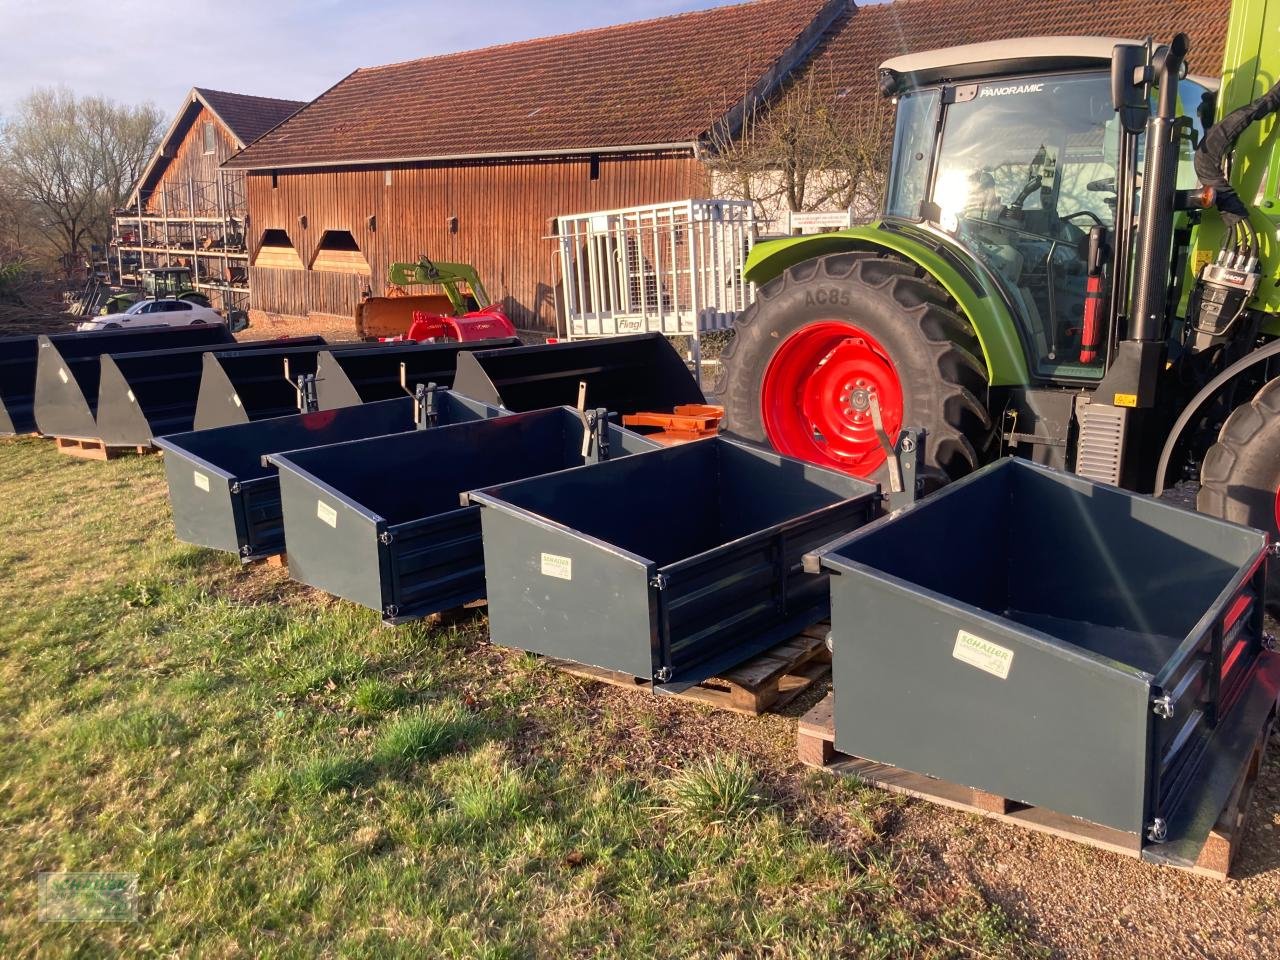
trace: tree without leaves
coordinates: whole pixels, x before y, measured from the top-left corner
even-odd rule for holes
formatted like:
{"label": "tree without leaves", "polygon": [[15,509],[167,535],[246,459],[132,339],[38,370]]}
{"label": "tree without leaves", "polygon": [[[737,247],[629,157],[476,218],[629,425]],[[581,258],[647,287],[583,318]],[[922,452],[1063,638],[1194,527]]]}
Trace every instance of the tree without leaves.
{"label": "tree without leaves", "polygon": [[0,128],[0,175],[15,199],[36,212],[35,226],[53,245],[68,270],[87,255],[93,243],[105,245],[109,236],[111,212],[123,202],[158,143],[161,118],[154,106],[129,107],[101,97],[77,97],[66,88],[39,88],[21,102],[15,115]]}
{"label": "tree without leaves", "polygon": [[892,114],[883,104],[854,97],[846,105],[828,68],[814,66],[771,102],[757,104],[747,111],[738,130],[713,129],[704,158],[721,192],[754,202],[757,215],[767,219],[770,210],[793,211],[844,208],[870,212],[878,209],[883,195],[892,129]]}

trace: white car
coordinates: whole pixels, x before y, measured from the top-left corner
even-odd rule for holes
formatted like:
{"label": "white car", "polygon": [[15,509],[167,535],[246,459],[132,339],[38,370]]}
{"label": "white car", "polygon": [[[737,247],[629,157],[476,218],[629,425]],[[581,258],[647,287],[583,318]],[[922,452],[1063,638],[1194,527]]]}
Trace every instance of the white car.
{"label": "white car", "polygon": [[217,311],[209,307],[178,299],[144,299],[134,304],[127,310],[121,313],[96,316],[79,324],[77,331],[97,331],[109,329],[124,329],[151,326],[184,326],[208,323],[221,323],[225,321]]}

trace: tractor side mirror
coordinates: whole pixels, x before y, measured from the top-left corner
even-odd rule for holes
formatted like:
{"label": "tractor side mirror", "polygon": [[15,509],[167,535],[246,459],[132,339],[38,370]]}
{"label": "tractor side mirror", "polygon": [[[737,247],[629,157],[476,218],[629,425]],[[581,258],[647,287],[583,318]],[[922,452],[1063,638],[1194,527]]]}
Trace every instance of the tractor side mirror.
{"label": "tractor side mirror", "polygon": [[1149,51],[1146,45],[1118,44],[1113,47],[1111,66],[1111,89],[1113,108],[1118,115],[1123,128],[1132,135],[1144,131],[1150,108],[1148,91],[1150,80]]}

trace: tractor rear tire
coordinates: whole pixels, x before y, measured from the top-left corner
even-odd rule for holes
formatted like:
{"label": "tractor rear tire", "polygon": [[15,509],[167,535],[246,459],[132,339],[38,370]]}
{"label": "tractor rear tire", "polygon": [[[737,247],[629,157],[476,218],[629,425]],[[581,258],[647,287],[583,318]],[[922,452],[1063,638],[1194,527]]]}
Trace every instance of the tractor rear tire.
{"label": "tractor rear tire", "polygon": [[[1250,402],[1236,408],[1223,424],[1217,441],[1206,453],[1201,470],[1201,486],[1197,495],[1197,508],[1200,512],[1267,531],[1274,540],[1280,535],[1277,528],[1277,497],[1280,490],[1280,377],[1266,383]],[[1280,608],[1280,562],[1272,562],[1268,574],[1268,606],[1274,611]]]}
{"label": "tractor rear tire", "polygon": [[[893,436],[899,426],[925,429],[924,476],[929,489],[969,473],[988,459],[995,433],[987,408],[988,380],[975,332],[937,281],[913,264],[868,252],[846,252],[799,263],[757,290],[756,301],[735,323],[735,335],[723,353],[715,393],[725,410],[725,430],[809,461],[879,481],[885,478],[884,457],[865,414],[850,404],[851,390],[871,387],[877,393],[888,433]],[[815,342],[798,367],[791,357],[807,339]],[[787,414],[788,396],[796,413]]]}

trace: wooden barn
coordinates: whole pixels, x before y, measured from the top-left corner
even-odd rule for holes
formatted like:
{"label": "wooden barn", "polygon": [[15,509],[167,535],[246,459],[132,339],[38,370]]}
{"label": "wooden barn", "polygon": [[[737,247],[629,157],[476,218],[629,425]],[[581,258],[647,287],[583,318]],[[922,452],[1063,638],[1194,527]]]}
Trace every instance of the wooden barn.
{"label": "wooden barn", "polygon": [[1212,76],[1219,69],[1229,0],[1025,0],[1013,17],[998,0],[905,0],[858,7],[848,0],[757,0],[752,3],[358,70],[222,165],[246,180],[250,287],[255,325],[354,332],[353,313],[363,294],[384,295],[388,264],[425,255],[437,260],[470,262],[519,327],[544,332],[556,331],[559,275],[556,244],[550,241],[554,217],[711,195],[709,132],[734,131],[749,110],[766,105],[813,70],[833,113],[890,111],[874,93],[876,67],[886,58],[913,50],[1037,33],[1164,37],[1185,29],[1193,38],[1192,66]]}
{"label": "wooden barn", "polygon": [[194,88],[187,96],[121,211],[114,216],[111,250],[112,268],[124,285],[139,284],[142,270],[164,267],[188,267],[196,286],[207,294],[215,308],[245,307],[248,300],[245,178],[243,172],[221,169],[224,161],[301,108],[301,102]]}
{"label": "wooden barn", "polygon": [[707,174],[696,158],[698,141],[711,125],[771,90],[812,52],[828,25],[845,7],[845,0],[769,0],[356,71],[224,166],[246,173],[251,232],[250,280],[255,324],[268,323],[268,316],[309,319],[328,330],[324,315],[350,320],[363,290],[382,295],[389,263],[427,255],[436,260],[470,262],[519,327],[555,330],[555,247],[546,240],[555,216],[695,196],[707,191]]}

